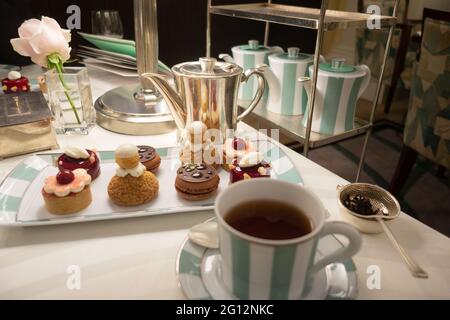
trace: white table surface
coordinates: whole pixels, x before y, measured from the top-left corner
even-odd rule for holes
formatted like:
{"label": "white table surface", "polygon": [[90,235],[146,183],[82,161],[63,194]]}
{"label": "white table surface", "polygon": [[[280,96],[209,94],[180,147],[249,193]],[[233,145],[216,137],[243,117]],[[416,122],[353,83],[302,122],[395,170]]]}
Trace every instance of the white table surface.
{"label": "white table surface", "polygon": [[[180,246],[187,234],[189,228],[211,217],[212,213],[173,215],[147,218],[31,228],[0,228],[0,299],[185,299],[178,286],[175,273],[175,260]],[[450,299],[450,239],[406,215],[402,215],[392,228],[403,245],[430,274],[429,280],[419,280],[411,276],[385,234],[365,236],[362,250],[354,259],[358,270],[360,299]],[[340,220],[337,204],[336,186],[347,182],[289,149],[283,147],[300,171],[306,186],[319,195],[334,220]],[[175,133],[157,136],[133,137],[111,133],[97,126],[89,136],[58,136],[61,148],[69,144],[87,148],[114,149],[122,143],[146,144],[158,147],[175,145]],[[130,81],[91,69],[90,74],[95,98],[108,89]],[[66,285],[69,275],[66,269],[73,265],[81,267],[81,290],[69,290]],[[369,276],[366,272],[370,266],[378,266],[381,271],[381,290],[369,290],[366,284]],[[0,179],[22,160],[27,156],[0,161]],[[33,74],[37,68],[27,69],[28,74]],[[245,125],[240,125],[243,130],[252,130]]]}

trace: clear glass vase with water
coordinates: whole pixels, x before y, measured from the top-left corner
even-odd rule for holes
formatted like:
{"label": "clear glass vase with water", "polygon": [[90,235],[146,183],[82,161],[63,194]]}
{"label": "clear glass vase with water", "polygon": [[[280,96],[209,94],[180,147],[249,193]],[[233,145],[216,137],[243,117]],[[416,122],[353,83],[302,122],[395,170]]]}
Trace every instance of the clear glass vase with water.
{"label": "clear glass vase with water", "polygon": [[93,102],[91,87],[88,73],[86,68],[75,68],[72,67],[64,69],[64,73],[60,74],[55,70],[51,70],[46,73],[46,81],[48,89],[48,97],[50,105],[54,118],[54,123],[55,129],[58,134],[74,134],[87,135],[94,126],[96,121],[96,117]]}

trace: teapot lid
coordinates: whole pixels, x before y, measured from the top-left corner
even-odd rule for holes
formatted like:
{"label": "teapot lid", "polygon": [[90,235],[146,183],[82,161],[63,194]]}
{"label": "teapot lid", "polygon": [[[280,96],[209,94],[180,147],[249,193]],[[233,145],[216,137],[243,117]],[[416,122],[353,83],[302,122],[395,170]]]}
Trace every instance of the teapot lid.
{"label": "teapot lid", "polygon": [[311,59],[312,57],[313,56],[301,53],[300,48],[296,47],[289,47],[287,53],[282,53],[270,56],[270,58],[276,58],[287,62],[291,61],[302,61],[307,59]]}
{"label": "teapot lid", "polygon": [[351,73],[357,70],[354,66],[348,65],[345,64],[346,60],[345,58],[333,58],[330,63],[323,63],[319,65],[320,69],[324,71],[335,73]]}
{"label": "teapot lid", "polygon": [[189,62],[178,65],[173,68],[173,71],[184,76],[189,76],[205,78],[219,78],[230,77],[242,74],[243,70],[239,66],[235,64],[223,62],[219,62],[214,58],[200,58],[199,61],[193,62]]}
{"label": "teapot lid", "polygon": [[239,47],[241,50],[248,51],[267,51],[270,49],[262,45],[259,44],[261,43],[257,40],[249,40],[248,44],[247,45],[243,45]]}

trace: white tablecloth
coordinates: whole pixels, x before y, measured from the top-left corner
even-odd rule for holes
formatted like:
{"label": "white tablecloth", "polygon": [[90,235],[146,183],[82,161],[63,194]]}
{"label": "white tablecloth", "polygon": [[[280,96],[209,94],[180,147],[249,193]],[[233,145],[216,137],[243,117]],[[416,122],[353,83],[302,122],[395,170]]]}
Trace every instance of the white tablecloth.
{"label": "white tablecloth", "polygon": [[[175,261],[178,249],[186,236],[189,228],[211,217],[213,213],[198,213],[126,220],[31,228],[0,228],[0,299],[185,299],[178,286],[175,273]],[[365,236],[362,250],[355,258],[359,280],[359,299],[450,299],[450,239],[406,215],[402,215],[392,227],[398,238],[404,246],[430,274],[430,280],[419,280],[411,276],[385,234]],[[336,186],[346,181],[289,149],[283,147],[300,171],[306,186],[317,194],[330,212],[333,220],[339,220],[336,193]],[[111,133],[97,126],[89,136],[58,136],[61,148],[69,144],[106,150],[115,148],[122,143],[146,144],[158,147],[175,145],[175,133],[145,137],[133,137]],[[111,88],[129,81],[98,71],[90,70],[91,81],[96,97]],[[81,266],[81,290],[69,290],[66,284],[69,277],[67,270],[72,265]],[[381,271],[381,290],[369,290],[367,284],[369,277],[368,270],[369,266],[378,266]],[[24,156],[0,161],[0,179],[7,174]],[[242,125],[241,130],[251,130],[247,125]],[[27,69],[30,75],[35,72],[36,68]]]}

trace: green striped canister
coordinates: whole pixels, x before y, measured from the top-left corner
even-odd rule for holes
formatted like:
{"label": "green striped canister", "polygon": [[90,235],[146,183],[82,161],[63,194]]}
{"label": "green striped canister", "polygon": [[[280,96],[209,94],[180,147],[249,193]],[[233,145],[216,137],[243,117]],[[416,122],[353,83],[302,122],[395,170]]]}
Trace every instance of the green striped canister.
{"label": "green striped canister", "polygon": [[[369,68],[363,65],[357,67],[345,66],[340,70],[331,68],[331,65],[321,64],[318,76],[316,100],[315,105],[312,126],[312,131],[323,134],[332,135],[340,134],[354,129],[354,125],[357,102],[366,89],[369,84],[371,76]],[[303,124],[306,128],[309,114],[308,109],[303,120]],[[310,67],[309,72],[311,77],[314,68]]]}
{"label": "green striped canister", "polygon": [[[260,45],[257,40],[250,40],[248,45],[238,46],[232,48],[234,62],[245,70],[252,69],[265,64],[269,63],[268,56],[277,52],[282,52],[282,49],[278,47],[267,47]],[[257,80],[252,78],[246,83],[242,84],[239,94],[238,99],[240,100],[249,101],[253,100],[257,92],[258,88],[258,84]],[[265,100],[267,100],[268,91],[267,89],[265,96]]]}
{"label": "green striped canister", "polygon": [[269,61],[270,69],[264,72],[269,85],[269,95],[267,107],[269,111],[279,114],[291,116],[304,115],[308,98],[307,92],[304,88],[302,84],[297,81],[298,78],[307,76],[309,66],[313,65],[313,56],[300,53],[300,49],[294,47],[288,49],[288,53],[274,54],[269,57]]}

